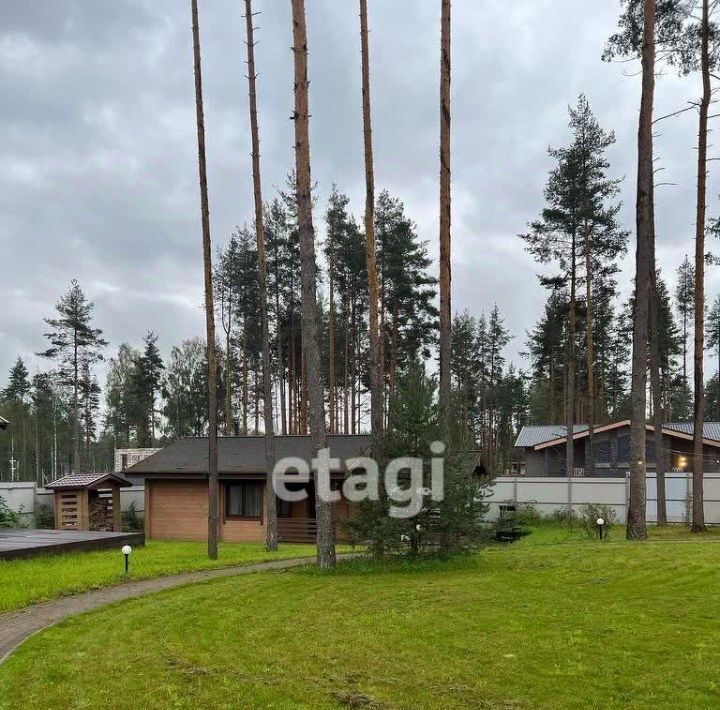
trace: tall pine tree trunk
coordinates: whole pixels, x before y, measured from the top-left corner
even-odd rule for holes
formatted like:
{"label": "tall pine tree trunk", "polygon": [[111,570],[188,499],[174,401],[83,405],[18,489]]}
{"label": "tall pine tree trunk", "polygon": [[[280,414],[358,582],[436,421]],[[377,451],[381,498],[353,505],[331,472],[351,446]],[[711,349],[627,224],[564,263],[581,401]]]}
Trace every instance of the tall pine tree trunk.
{"label": "tall pine tree trunk", "polygon": [[571,478],[574,474],[574,434],[575,412],[575,397],[576,341],[576,297],[577,277],[576,254],[577,249],[575,233],[573,231],[571,245],[570,302],[569,306],[567,356],[566,381],[566,475]]}
{"label": "tall pine tree trunk", "polygon": [[243,359],[242,370],[243,383],[242,392],[242,397],[243,421],[242,432],[245,437],[248,433],[249,399],[249,371],[248,364],[247,333],[247,315],[244,316],[243,323],[243,336],[242,355]]}
{"label": "tall pine tree trunk", "polygon": [[[315,238],[312,215],[309,131],[308,82],[307,56],[308,52],[304,0],[292,0],[295,109],[294,113],[298,226],[300,246],[302,293],[302,348],[305,356],[310,404],[310,431],[312,451],[314,456],[327,445],[317,325]],[[318,564],[322,569],[334,566],[336,557],[335,550],[333,511],[331,503],[324,499],[316,479],[317,555]]]}
{"label": "tall pine tree trunk", "polygon": [[451,99],[451,0],[441,0],[441,70],[440,93],[440,286],[440,330],[439,393],[441,405],[448,406],[451,392],[451,133],[450,129],[451,119],[450,105]]}
{"label": "tall pine tree trunk", "polygon": [[336,433],[336,415],[337,403],[335,365],[335,320],[334,288],[335,282],[333,246],[329,251],[329,262],[328,266],[329,288],[328,331],[328,378],[329,392],[328,396],[329,406],[329,433],[332,434]]}
{"label": "tall pine tree trunk", "polygon": [[217,559],[218,553],[218,480],[217,367],[212,272],[212,262],[205,144],[204,112],[203,103],[199,27],[197,0],[191,0],[194,60],[199,177],[201,204],[202,236],[203,252],[208,376],[208,554],[211,559]]}
{"label": "tall pine tree trunk", "polygon": [[650,306],[650,368],[653,414],[653,422],[655,450],[657,525],[662,526],[667,525],[666,484],[665,478],[666,468],[666,461],[662,430],[665,417],[664,413],[660,372],[660,353],[658,323],[658,297],[654,242],[653,238],[651,261]]}
{"label": "tall pine tree trunk", "polygon": [[595,472],[594,429],[596,415],[595,406],[594,357],[593,323],[592,312],[592,270],[591,231],[587,222],[584,227],[585,242],[584,247],[585,253],[586,285],[586,350],[587,384],[587,399],[588,445],[586,450],[585,471],[586,476],[594,476]]}
{"label": "tall pine tree trunk", "polygon": [[263,408],[266,473],[266,546],[269,551],[276,551],[278,543],[277,500],[273,483],[273,474],[275,463],[275,449],[272,393],[273,389],[271,368],[269,323],[267,289],[267,266],[265,244],[261,175],[260,170],[259,130],[258,126],[252,0],[245,0],[250,121],[252,138],[252,166],[254,193],[255,221],[258,263],[259,299],[262,336],[262,360]]}
{"label": "tall pine tree trunk", "polygon": [[636,211],[636,288],[633,324],[633,340],[631,394],[631,438],[629,496],[626,534],[628,539],[646,539],[646,404],[648,323],[650,290],[652,243],[654,236],[653,213],[654,194],[652,121],[655,77],[655,0],[645,0],[642,57],[642,86],[638,133],[638,165]]}
{"label": "tall pine tree trunk", "polygon": [[702,5],[701,36],[701,66],[703,93],[700,105],[698,141],[697,194],[695,262],[694,341],[694,434],[693,449],[694,453],[693,476],[692,533],[705,532],[704,506],[703,463],[704,406],[704,275],[707,172],[708,113],[712,94],[710,79],[709,34],[709,8],[710,0],[703,0]]}
{"label": "tall pine tree trunk", "polygon": [[227,308],[228,316],[228,324],[226,332],[226,370],[225,417],[225,435],[229,437],[232,433],[232,366],[231,343],[232,321],[232,302],[231,289],[228,289],[228,304]]}
{"label": "tall pine tree trunk", "polygon": [[361,55],[362,65],[362,101],[366,191],[365,214],[366,256],[368,278],[369,300],[369,374],[371,394],[371,432],[376,435],[383,429],[383,365],[381,351],[381,336],[379,328],[378,303],[379,299],[374,222],[375,217],[374,172],[371,113],[367,0],[360,0]]}

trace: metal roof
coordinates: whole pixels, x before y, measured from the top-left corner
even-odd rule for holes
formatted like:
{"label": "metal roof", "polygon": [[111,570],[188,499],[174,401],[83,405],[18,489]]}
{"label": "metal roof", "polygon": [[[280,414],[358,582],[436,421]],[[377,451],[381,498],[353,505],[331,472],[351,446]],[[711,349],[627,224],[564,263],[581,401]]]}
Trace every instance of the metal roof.
{"label": "metal roof", "polygon": [[[208,437],[192,437],[178,440],[160,451],[125,469],[124,473],[128,475],[177,474],[208,474]],[[218,473],[223,474],[234,474],[243,473],[266,474],[265,436],[239,436],[235,437],[219,437],[218,442]],[[346,460],[370,454],[370,435],[332,435],[327,437],[331,457]],[[310,463],[312,456],[311,436],[299,435],[275,435],[276,459],[287,457],[298,457]]]}
{"label": "metal roof", "polygon": [[[716,440],[720,441],[720,422],[714,422],[704,422],[703,433],[704,438]],[[694,422],[672,422],[664,425],[665,429],[670,429],[691,435],[694,433]]]}
{"label": "metal roof", "polygon": [[[522,428],[515,442],[515,447],[525,448],[534,446],[540,443],[563,437],[566,435],[567,429],[565,425],[556,424],[552,425],[527,425]],[[587,425],[583,424],[576,424],[574,427],[574,434],[588,429]]]}
{"label": "metal roof", "polygon": [[[515,442],[515,447],[526,448],[542,443],[565,437],[567,429],[564,425],[558,424],[554,425],[527,425],[522,428]],[[673,422],[664,424],[664,428],[680,432],[689,435],[693,435],[694,427],[694,422]],[[720,441],[720,422],[705,422],[703,436],[707,439]],[[575,434],[588,430],[587,424],[576,424],[573,429]]]}
{"label": "metal roof", "polygon": [[89,488],[105,482],[114,483],[124,487],[132,486],[133,484],[122,476],[115,473],[81,473],[77,474],[71,474],[50,483],[45,486],[49,489],[72,489]]}

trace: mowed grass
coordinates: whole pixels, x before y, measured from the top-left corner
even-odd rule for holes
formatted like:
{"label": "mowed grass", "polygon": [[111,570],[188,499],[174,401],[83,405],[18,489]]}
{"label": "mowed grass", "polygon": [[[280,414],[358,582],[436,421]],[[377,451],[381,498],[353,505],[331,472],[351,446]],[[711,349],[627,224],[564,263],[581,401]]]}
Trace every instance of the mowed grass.
{"label": "mowed grass", "polygon": [[[548,520],[532,526],[523,526],[533,534],[520,539],[515,545],[521,547],[555,544],[578,544],[591,542],[581,522],[575,520],[572,525],[561,524]],[[673,542],[706,541],[720,541],[720,526],[712,526],[708,528],[707,532],[699,536],[691,533],[688,526],[680,524],[671,524],[664,527],[648,526],[648,539],[652,542],[668,541]],[[604,543],[625,542],[625,525],[615,525],[605,532]]]}
{"label": "mowed grass", "polygon": [[39,557],[23,560],[0,561],[0,613],[24,607],[31,604],[94,589],[136,580],[213,568],[249,564],[273,560],[315,556],[315,545],[285,544],[275,553],[268,553],[262,543],[220,543],[218,560],[214,561],[207,558],[207,544],[200,542],[179,542],[149,541],[145,547],[135,547],[130,558],[130,575],[124,575],[124,558],[119,549],[94,552],[81,552]]}
{"label": "mowed grass", "polygon": [[69,620],[29,640],[0,667],[0,708],[19,708],[583,708],[707,708],[720,706],[720,614],[720,545],[706,541],[602,544],[532,544],[494,547],[452,562],[394,563],[344,562],[333,572],[304,569],[224,579],[137,599]]}

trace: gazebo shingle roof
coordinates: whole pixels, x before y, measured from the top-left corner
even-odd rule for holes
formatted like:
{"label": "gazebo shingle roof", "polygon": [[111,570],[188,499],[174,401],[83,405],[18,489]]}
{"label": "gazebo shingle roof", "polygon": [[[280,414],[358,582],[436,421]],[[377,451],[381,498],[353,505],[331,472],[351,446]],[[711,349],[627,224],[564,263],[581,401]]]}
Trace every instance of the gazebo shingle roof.
{"label": "gazebo shingle roof", "polygon": [[115,473],[76,473],[64,477],[50,483],[46,487],[49,489],[73,489],[92,488],[106,481],[109,483],[115,483],[123,487],[128,487],[133,485],[129,480]]}

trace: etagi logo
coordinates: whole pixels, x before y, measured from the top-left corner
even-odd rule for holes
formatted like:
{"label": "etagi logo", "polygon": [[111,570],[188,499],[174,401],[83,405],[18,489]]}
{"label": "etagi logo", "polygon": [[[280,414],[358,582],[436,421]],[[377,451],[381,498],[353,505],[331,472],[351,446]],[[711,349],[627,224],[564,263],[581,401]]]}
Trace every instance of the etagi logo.
{"label": "etagi logo", "polygon": [[[283,501],[294,502],[305,500],[308,496],[307,488],[289,490],[288,483],[310,483],[311,471],[315,472],[315,481],[318,497],[325,502],[332,503],[344,498],[351,502],[380,501],[380,468],[375,459],[368,457],[358,457],[344,461],[331,457],[329,447],[319,450],[317,458],[313,458],[310,466],[305,459],[298,457],[285,457],[277,462],[273,471],[273,487],[277,496]],[[425,486],[426,461],[419,457],[401,457],[391,460],[385,468],[383,480],[388,499],[391,503],[388,513],[393,518],[411,518],[420,513],[427,497],[436,502],[444,500],[444,461],[445,443],[435,440],[430,447],[432,455],[430,462],[430,488]],[[347,471],[350,475],[345,478],[339,491],[331,488],[331,471]]]}

